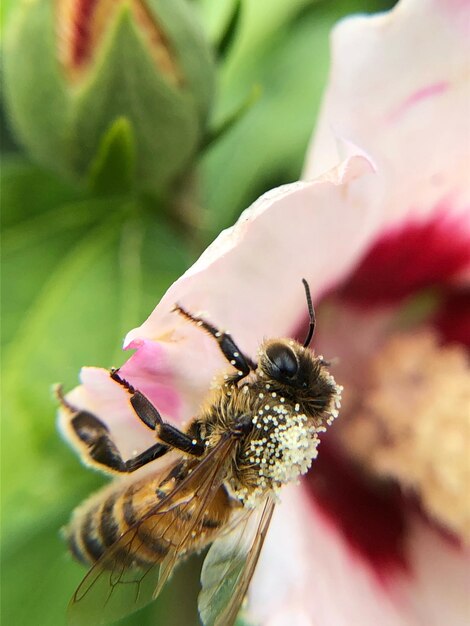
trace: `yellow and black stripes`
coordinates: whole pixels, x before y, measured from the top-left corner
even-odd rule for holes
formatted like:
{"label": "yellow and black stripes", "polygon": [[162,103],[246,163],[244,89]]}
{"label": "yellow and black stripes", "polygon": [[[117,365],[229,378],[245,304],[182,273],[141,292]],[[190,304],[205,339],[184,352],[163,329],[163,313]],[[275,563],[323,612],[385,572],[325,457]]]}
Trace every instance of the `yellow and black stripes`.
{"label": "yellow and black stripes", "polygon": [[[141,480],[108,487],[94,496],[77,510],[67,532],[69,547],[74,557],[85,563],[95,563],[115,544],[113,559],[127,566],[144,566],[161,562],[171,550],[178,550],[181,544],[185,544],[185,552],[199,549],[208,542],[229,517],[231,507],[228,493],[221,487],[205,510],[201,511],[196,500],[192,499],[190,494],[182,495],[182,503],[158,510],[158,506],[175,488],[175,483],[181,481],[185,474],[180,463],[164,478]],[[194,522],[194,529],[188,540],[188,530]]]}

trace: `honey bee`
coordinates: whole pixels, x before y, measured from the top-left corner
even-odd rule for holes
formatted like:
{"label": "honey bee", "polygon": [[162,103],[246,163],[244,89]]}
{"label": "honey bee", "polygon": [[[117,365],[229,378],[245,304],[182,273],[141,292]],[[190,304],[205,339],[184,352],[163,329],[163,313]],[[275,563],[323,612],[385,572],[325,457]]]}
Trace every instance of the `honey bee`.
{"label": "honey bee", "polygon": [[[239,349],[231,336],[176,304],[174,310],[214,338],[232,369],[220,376],[198,414],[183,431],[164,421],[155,406],[115,370],[110,371],[111,378],[126,389],[136,417],[155,433],[157,442],[141,454],[128,460],[123,459],[105,424],[94,415],[70,405],[59,389],[58,394],[69,435],[75,439],[91,464],[122,475],[77,508],[66,531],[69,547],[75,557],[92,566],[72,598],[69,608],[70,623],[83,625],[108,623],[136,610],[156,598],[178,561],[211,545],[202,567],[199,612],[204,626],[233,626],[256,566],[280,489],[306,472],[317,454],[319,436],[338,414],[341,390],[328,370],[329,364],[309,349],[315,326],[315,315],[307,282],[303,279],[310,320],[308,333],[303,344],[291,339],[270,339],[262,342],[255,363]],[[169,462],[152,463],[165,455]]]}

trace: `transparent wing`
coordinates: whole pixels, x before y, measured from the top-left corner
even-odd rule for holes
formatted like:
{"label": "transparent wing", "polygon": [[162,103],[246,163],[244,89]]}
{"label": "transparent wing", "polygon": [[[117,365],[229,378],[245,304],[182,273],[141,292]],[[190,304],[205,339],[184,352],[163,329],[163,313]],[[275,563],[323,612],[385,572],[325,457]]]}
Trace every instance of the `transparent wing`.
{"label": "transparent wing", "polygon": [[[71,626],[88,626],[109,623],[137,610],[156,598],[179,558],[190,549],[195,537],[204,532],[204,513],[219,489],[224,479],[223,465],[235,441],[228,435],[211,451],[171,493],[156,503],[154,507],[114,543],[88,572],[73,596],[68,608],[68,619]],[[161,550],[163,561],[149,565],[142,560],[142,554],[147,554],[150,548],[154,554]]]}
{"label": "transparent wing", "polygon": [[201,573],[201,583],[202,587],[198,600],[199,612],[204,626],[232,626],[236,619],[255,569],[274,509],[275,501],[269,496],[262,506],[255,509],[228,533],[215,540],[208,552]]}

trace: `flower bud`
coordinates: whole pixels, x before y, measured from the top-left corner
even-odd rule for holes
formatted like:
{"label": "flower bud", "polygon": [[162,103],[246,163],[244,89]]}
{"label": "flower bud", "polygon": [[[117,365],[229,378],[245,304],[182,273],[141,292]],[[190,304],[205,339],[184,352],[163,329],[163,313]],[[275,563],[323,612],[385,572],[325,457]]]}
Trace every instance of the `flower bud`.
{"label": "flower bud", "polygon": [[136,181],[140,188],[160,192],[187,168],[201,141],[212,95],[214,68],[210,53],[190,6],[183,0],[22,0],[9,24],[5,63],[5,89],[10,119],[19,139],[34,158],[43,164],[75,178],[83,179],[89,171],[116,120],[127,120],[134,144]]}

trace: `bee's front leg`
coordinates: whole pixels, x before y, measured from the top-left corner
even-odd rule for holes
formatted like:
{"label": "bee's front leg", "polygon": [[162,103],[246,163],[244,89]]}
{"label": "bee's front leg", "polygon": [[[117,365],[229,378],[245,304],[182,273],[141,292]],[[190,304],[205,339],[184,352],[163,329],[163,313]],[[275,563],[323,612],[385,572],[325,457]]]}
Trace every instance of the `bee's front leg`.
{"label": "bee's front leg", "polygon": [[221,331],[201,317],[193,315],[180,306],[175,304],[174,310],[187,319],[210,334],[217,342],[222,353],[229,363],[237,369],[237,373],[230,377],[230,382],[236,383],[244,378],[252,371],[256,370],[257,364],[244,354],[240,350],[229,333]]}

